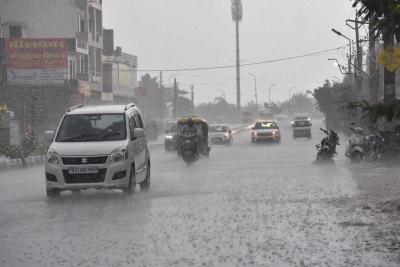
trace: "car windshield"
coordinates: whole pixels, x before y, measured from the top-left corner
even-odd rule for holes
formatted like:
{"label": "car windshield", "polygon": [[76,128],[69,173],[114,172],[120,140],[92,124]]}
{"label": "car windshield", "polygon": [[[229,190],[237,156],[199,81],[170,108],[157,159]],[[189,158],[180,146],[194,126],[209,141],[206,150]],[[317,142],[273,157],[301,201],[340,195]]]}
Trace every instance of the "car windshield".
{"label": "car windshield", "polygon": [[260,122],[256,123],[254,128],[257,129],[274,129],[278,128],[276,123],[272,122]]}
{"label": "car windshield", "polygon": [[175,132],[173,133],[177,132],[177,124],[174,124],[171,128],[170,132]]}
{"label": "car windshield", "polygon": [[56,142],[76,142],[99,141],[106,141],[125,140],[127,137],[125,118],[124,114],[84,114],[80,115],[69,115],[65,116],[58,132]]}
{"label": "car windshield", "polygon": [[293,127],[305,127],[310,126],[310,122],[308,121],[296,121],[293,123]]}
{"label": "car windshield", "polygon": [[209,131],[210,132],[227,132],[227,126],[210,126]]}

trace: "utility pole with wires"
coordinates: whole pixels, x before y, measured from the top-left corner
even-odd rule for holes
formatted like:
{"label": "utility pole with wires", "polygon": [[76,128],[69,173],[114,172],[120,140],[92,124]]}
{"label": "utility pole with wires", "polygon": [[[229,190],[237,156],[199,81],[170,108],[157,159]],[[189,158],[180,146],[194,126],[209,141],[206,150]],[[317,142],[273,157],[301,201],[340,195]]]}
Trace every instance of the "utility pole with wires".
{"label": "utility pole with wires", "polygon": [[192,112],[190,113],[194,114],[194,85],[191,85],[191,96],[192,108]]}
{"label": "utility pole with wires", "polygon": [[241,106],[240,99],[241,95],[240,90],[240,59],[239,38],[239,23],[242,19],[243,11],[242,4],[241,0],[231,0],[232,8],[231,6],[232,18],[236,24],[236,73],[237,95],[237,115],[239,120],[240,120],[241,114]]}
{"label": "utility pole with wires", "polygon": [[375,14],[370,17],[369,24],[369,71],[370,77],[369,81],[370,95],[370,104],[377,104],[379,101],[379,79],[377,62],[376,58],[377,58],[375,43],[375,32],[373,29],[372,25],[374,18]]}
{"label": "utility pole with wires", "polygon": [[[354,70],[354,76],[356,84],[357,90],[357,101],[359,102],[363,100],[362,83],[363,83],[362,70],[362,50],[360,46],[359,33],[359,28],[364,24],[369,23],[365,21],[358,21],[357,12],[356,10],[356,15],[355,20],[346,20],[346,25],[355,30],[356,40],[356,57],[355,64],[356,68]],[[350,26],[347,22],[353,22],[355,23],[355,27]]]}

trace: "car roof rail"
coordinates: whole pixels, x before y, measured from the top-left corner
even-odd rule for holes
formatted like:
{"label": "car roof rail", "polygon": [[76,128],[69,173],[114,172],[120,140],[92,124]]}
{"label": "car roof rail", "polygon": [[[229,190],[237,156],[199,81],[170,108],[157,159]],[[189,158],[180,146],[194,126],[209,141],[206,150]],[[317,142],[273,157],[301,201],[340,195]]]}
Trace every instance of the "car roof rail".
{"label": "car roof rail", "polygon": [[133,107],[135,107],[135,104],[134,103],[130,103],[126,105],[125,110],[127,110]]}
{"label": "car roof rail", "polygon": [[83,104],[78,104],[80,105],[76,105],[69,108],[68,112],[70,112],[76,109],[80,108],[84,106]]}

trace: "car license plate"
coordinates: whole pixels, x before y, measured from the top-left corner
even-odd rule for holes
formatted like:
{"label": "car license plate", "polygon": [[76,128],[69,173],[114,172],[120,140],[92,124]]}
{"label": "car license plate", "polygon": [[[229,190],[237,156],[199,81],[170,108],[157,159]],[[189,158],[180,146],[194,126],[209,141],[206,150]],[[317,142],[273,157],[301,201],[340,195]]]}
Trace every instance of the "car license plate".
{"label": "car license plate", "polygon": [[69,172],[70,174],[85,173],[98,173],[98,167],[71,167],[69,168]]}

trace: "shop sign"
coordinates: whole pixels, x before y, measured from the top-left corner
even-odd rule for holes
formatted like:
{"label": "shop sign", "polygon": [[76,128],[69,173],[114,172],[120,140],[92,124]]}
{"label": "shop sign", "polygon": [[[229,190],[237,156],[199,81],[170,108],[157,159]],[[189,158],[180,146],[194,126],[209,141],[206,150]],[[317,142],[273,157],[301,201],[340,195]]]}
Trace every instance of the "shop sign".
{"label": "shop sign", "polygon": [[65,38],[43,38],[39,39],[25,38],[11,38],[6,40],[7,68],[7,81],[9,85],[62,85],[68,77],[68,60],[67,56],[68,50],[68,40]]}

